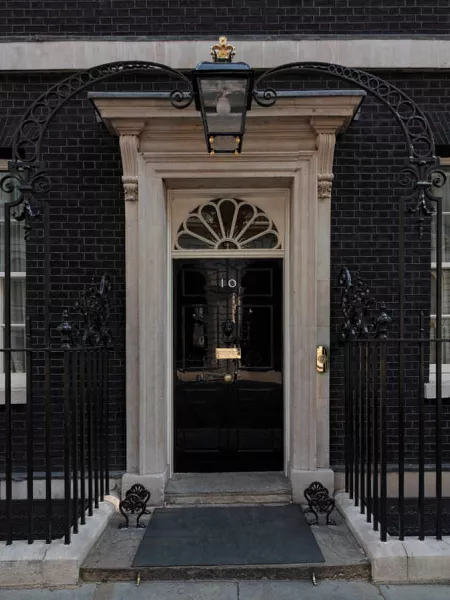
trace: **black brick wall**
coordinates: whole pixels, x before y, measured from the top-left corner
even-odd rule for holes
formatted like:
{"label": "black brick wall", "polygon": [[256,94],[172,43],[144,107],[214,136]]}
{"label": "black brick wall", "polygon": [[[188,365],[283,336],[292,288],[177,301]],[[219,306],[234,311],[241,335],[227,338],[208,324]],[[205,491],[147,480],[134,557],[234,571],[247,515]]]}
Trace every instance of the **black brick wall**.
{"label": "black brick wall", "polygon": [[282,35],[291,36],[297,34],[315,35],[364,34],[448,34],[450,22],[450,8],[447,0],[224,0],[76,0],[63,2],[59,0],[4,0],[0,7],[0,36],[201,36],[214,37],[222,33],[230,35]]}
{"label": "black brick wall", "polygon": [[[53,326],[58,324],[62,307],[72,305],[82,287],[94,276],[108,270],[113,280],[112,325],[117,340],[112,369],[111,424],[111,470],[124,470],[125,462],[124,263],[124,203],[120,180],[121,172],[120,157],[117,140],[111,137],[103,125],[96,123],[91,105],[83,92],[79,98],[66,106],[51,126],[44,144],[44,159],[49,165],[54,187],[49,198],[51,217]],[[342,464],[344,428],[342,350],[335,341],[341,322],[337,279],[341,265],[347,265],[352,270],[359,269],[362,277],[370,283],[375,299],[386,302],[394,320],[393,333],[398,319],[396,291],[397,259],[397,199],[403,191],[398,185],[398,173],[405,164],[406,150],[400,129],[385,106],[367,97],[359,118],[338,140],[335,156],[335,178],[332,200],[331,276],[333,281],[331,322],[333,337],[331,352],[331,458],[334,465]],[[410,330],[416,327],[418,309],[429,309],[429,228],[419,244],[412,216],[408,222],[407,299],[407,322]],[[385,77],[406,91],[427,111],[450,110],[450,81],[445,73],[383,73]],[[60,74],[0,74],[0,106],[4,116],[16,121],[27,104],[61,76]],[[28,261],[28,293],[30,313],[38,320],[42,297],[39,226],[36,226],[30,242]],[[152,82],[129,76],[121,80],[97,85],[94,90],[154,90]],[[20,461],[25,447],[24,407],[14,407],[14,444],[16,461]],[[406,361],[410,374],[406,398],[409,424],[416,422],[414,390],[417,365],[413,357]],[[312,78],[287,82],[284,87],[299,88],[337,87],[336,81]],[[37,444],[42,449],[42,409],[35,413]],[[444,428],[450,430],[450,405],[444,405]],[[408,459],[414,460],[415,445],[410,438]],[[450,455],[450,439],[446,435],[444,441],[448,459]],[[427,409],[430,418],[434,411],[432,401]],[[393,398],[390,413],[394,419],[395,410]],[[395,431],[390,431],[393,452]],[[431,422],[428,428],[429,437],[433,434]],[[0,441],[5,438],[0,430]]]}

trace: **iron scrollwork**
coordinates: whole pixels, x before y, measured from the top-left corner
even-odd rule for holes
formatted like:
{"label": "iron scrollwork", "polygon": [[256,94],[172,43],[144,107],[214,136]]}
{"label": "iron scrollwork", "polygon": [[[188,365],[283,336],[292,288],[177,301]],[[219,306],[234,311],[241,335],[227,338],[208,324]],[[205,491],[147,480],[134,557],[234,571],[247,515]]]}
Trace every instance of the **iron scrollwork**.
{"label": "iron scrollwork", "polygon": [[120,529],[127,529],[129,526],[129,514],[137,514],[136,521],[136,528],[144,528],[147,526],[140,522],[141,516],[151,514],[147,508],[147,504],[150,498],[151,494],[145,487],[140,484],[134,484],[126,493],[124,499],[119,504],[119,509],[126,522],[118,524]]}
{"label": "iron scrollwork", "polygon": [[425,218],[433,216],[437,210],[437,203],[441,199],[432,192],[433,188],[438,189],[445,185],[447,178],[446,172],[438,168],[438,163],[430,164],[426,161],[421,160],[410,164],[401,171],[400,185],[404,187],[411,187],[412,189],[410,196],[414,203],[409,209],[409,212],[417,215],[419,232],[421,237],[423,233],[423,225]]}
{"label": "iron scrollwork", "polygon": [[83,324],[81,332],[81,341],[82,345],[98,346],[109,346],[112,340],[111,332],[109,327],[110,309],[110,303],[109,296],[111,289],[111,281],[109,275],[104,274],[101,279],[98,285],[93,281],[82,294],[80,300],[76,302],[74,308],[83,316]]}
{"label": "iron scrollwork", "polygon": [[351,339],[369,337],[382,339],[386,339],[388,334],[388,325],[392,322],[391,317],[387,314],[385,304],[381,303],[377,316],[370,319],[370,314],[377,304],[371,294],[370,289],[356,273],[355,283],[354,285],[350,272],[345,266],[341,271],[339,277],[339,284],[342,288],[341,297],[341,307],[344,317],[344,322],[341,328],[340,337],[343,342]]}
{"label": "iron scrollwork", "polygon": [[100,346],[109,347],[112,341],[112,335],[109,327],[110,309],[110,303],[109,296],[111,288],[110,276],[104,273],[99,284],[95,284],[94,280],[82,294],[80,300],[75,302],[74,307],[75,311],[82,315],[83,321],[81,326],[69,322],[69,312],[66,308],[62,314],[62,320],[57,329],[61,337],[61,349],[66,350],[71,348],[75,342],[82,346],[91,346],[96,347]]}
{"label": "iron scrollwork", "polygon": [[316,519],[311,524],[319,525],[319,514],[326,514],[326,525],[335,525],[335,522],[329,518],[335,507],[335,499],[329,495],[329,491],[318,481],[314,482],[304,490],[304,495],[308,505],[308,509],[304,513],[312,513]]}
{"label": "iron scrollwork", "polygon": [[42,209],[41,196],[50,190],[50,181],[45,172],[36,164],[30,164],[21,162],[9,161],[8,166],[8,173],[0,179],[0,189],[4,192],[10,195],[11,199],[8,203],[10,208],[16,209],[13,215],[14,219],[19,222],[25,221],[25,240],[29,239],[28,238],[30,227],[28,223],[31,219],[35,219],[41,215]]}
{"label": "iron scrollwork", "polygon": [[62,322],[58,325],[57,330],[61,337],[61,350],[68,350],[72,347],[73,343],[73,328],[69,321],[69,313],[67,309],[64,309],[62,315]]}

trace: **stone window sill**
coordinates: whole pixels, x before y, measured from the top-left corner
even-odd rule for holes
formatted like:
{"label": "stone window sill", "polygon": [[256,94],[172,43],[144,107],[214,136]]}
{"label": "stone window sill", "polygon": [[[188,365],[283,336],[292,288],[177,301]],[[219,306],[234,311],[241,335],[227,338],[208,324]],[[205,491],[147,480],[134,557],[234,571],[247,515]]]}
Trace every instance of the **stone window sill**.
{"label": "stone window sill", "polygon": [[[11,404],[26,404],[26,373],[12,373],[11,376]],[[4,374],[0,374],[0,406],[5,404],[5,378]]]}
{"label": "stone window sill", "polygon": [[[430,375],[430,381],[425,384],[425,399],[436,399],[436,380],[435,373],[431,372]],[[450,398],[450,373],[444,372],[442,375],[442,384],[441,388],[442,392],[441,397],[444,398]]]}

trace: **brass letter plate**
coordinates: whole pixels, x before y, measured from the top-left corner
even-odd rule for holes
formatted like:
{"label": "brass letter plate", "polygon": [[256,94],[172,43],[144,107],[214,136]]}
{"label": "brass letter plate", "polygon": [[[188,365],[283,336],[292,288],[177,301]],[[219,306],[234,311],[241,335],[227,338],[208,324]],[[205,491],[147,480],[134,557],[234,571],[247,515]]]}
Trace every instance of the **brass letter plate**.
{"label": "brass letter plate", "polygon": [[241,359],[241,349],[239,348],[216,348],[216,359],[219,360],[237,359]]}

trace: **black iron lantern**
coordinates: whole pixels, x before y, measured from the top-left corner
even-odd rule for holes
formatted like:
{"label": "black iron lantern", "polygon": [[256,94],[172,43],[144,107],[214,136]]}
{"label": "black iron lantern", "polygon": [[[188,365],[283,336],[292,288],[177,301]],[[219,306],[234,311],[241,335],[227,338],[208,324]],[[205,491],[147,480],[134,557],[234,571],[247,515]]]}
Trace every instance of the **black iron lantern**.
{"label": "black iron lantern", "polygon": [[226,37],[221,37],[218,44],[212,46],[211,51],[213,62],[201,62],[193,71],[193,80],[196,108],[201,112],[208,152],[212,155],[217,154],[240,154],[244,135],[246,114],[251,108],[253,89],[254,72],[247,63],[232,63],[232,59],[235,53],[234,47],[228,44]]}

